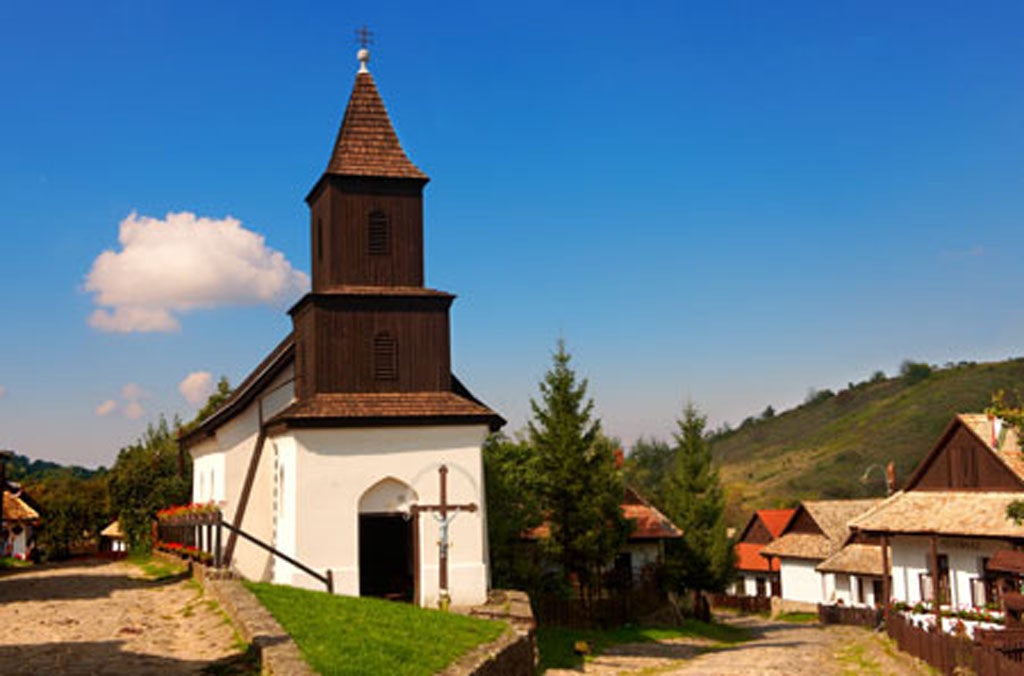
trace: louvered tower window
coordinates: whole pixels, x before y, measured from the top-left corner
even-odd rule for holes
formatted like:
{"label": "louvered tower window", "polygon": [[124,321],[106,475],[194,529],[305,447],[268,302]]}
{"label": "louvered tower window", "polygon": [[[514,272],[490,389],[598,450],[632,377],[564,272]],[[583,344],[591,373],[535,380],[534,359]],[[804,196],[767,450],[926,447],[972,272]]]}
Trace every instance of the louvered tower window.
{"label": "louvered tower window", "polygon": [[394,380],[398,379],[397,364],[397,340],[387,332],[377,333],[374,339],[373,349],[374,371],[375,380]]}
{"label": "louvered tower window", "polygon": [[370,255],[386,255],[390,254],[390,233],[389,220],[387,214],[381,211],[374,211],[369,214],[368,221],[368,250]]}

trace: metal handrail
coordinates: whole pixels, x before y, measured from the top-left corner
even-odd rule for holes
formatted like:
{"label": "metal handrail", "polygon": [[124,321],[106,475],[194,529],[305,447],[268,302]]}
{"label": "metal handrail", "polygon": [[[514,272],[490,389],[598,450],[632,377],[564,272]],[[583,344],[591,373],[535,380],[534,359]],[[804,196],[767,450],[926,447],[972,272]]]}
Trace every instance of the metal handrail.
{"label": "metal handrail", "polygon": [[234,533],[298,568],[315,579],[325,584],[328,592],[333,594],[333,575],[331,569],[327,569],[326,574],[322,575],[305,565],[289,556],[225,521],[221,525]]}

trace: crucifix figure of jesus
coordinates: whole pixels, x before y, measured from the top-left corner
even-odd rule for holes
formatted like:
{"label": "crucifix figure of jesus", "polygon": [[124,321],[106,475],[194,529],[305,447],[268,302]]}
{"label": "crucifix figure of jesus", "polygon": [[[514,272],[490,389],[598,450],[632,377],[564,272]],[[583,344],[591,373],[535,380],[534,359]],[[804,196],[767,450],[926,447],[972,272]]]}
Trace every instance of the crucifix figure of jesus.
{"label": "crucifix figure of jesus", "polygon": [[447,500],[447,475],[449,470],[445,464],[439,468],[440,494],[439,504],[433,505],[416,505],[411,508],[414,513],[432,512],[440,527],[439,550],[439,606],[446,610],[450,602],[450,596],[448,586],[448,568],[449,526],[460,511],[474,512],[479,508],[475,503],[461,504],[449,504]]}

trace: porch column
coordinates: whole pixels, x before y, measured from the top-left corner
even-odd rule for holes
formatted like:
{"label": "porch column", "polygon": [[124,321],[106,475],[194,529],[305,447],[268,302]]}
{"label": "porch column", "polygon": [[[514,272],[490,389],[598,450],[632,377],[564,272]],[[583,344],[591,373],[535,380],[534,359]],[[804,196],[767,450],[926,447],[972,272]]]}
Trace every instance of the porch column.
{"label": "porch column", "polygon": [[937,543],[937,536],[933,535],[930,538],[930,557],[934,611],[936,619],[936,629],[941,632],[941,603],[939,577]]}
{"label": "porch column", "polygon": [[888,536],[884,534],[881,539],[882,573],[883,611],[883,618],[887,625],[891,608],[891,596],[892,598],[888,550]]}

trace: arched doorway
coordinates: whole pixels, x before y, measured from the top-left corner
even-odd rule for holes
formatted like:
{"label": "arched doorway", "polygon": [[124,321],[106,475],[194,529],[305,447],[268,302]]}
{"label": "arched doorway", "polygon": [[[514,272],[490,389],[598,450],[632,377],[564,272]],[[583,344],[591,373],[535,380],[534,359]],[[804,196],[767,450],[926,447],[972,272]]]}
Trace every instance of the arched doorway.
{"label": "arched doorway", "polygon": [[359,557],[360,595],[412,602],[415,598],[416,574],[416,517],[410,514],[410,505],[418,501],[417,493],[407,484],[392,478],[387,478],[380,481],[365,492],[359,500]]}

